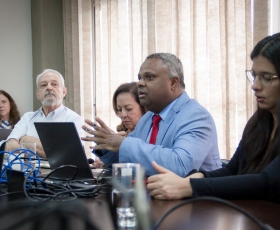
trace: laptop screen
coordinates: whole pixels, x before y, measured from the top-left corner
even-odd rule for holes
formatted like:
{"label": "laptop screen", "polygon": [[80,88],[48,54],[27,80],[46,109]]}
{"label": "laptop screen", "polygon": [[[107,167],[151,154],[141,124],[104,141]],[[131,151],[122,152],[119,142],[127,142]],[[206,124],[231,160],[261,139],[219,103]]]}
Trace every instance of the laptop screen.
{"label": "laptop screen", "polygon": [[[0,142],[3,140],[6,140],[8,136],[9,136],[12,131],[12,129],[0,129]],[[4,154],[0,154],[0,172],[1,174],[3,164],[4,156]],[[1,145],[0,148],[0,152],[5,150],[5,142],[1,144],[1,142],[0,145]]]}
{"label": "laptop screen", "polygon": [[0,142],[2,140],[6,140],[8,136],[9,136],[12,131],[12,129],[0,129]]}
{"label": "laptop screen", "polygon": [[[0,154],[0,173],[1,173],[3,165],[4,155],[5,154]],[[4,151],[5,149],[5,143],[3,143],[0,147],[0,152]]]}
{"label": "laptop screen", "polygon": [[[34,122],[35,126],[44,150],[49,163],[52,170],[56,169],[61,166],[70,165],[76,166],[78,170],[77,174],[75,178],[78,179],[92,179],[93,175],[88,162],[83,146],[75,126],[74,122]],[[73,169],[69,169],[65,168],[65,169],[57,171],[56,176],[59,174],[60,178],[68,179],[69,175],[73,175]]]}

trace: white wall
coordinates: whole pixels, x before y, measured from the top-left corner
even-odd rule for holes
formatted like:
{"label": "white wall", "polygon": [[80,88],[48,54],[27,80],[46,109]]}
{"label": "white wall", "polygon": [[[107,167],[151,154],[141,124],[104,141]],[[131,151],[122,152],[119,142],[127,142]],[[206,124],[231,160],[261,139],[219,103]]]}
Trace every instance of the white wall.
{"label": "white wall", "polygon": [[8,92],[15,100],[21,114],[33,110],[33,97],[34,93],[33,91],[32,68],[32,49],[31,26],[31,11],[30,0],[0,0],[0,88]]}

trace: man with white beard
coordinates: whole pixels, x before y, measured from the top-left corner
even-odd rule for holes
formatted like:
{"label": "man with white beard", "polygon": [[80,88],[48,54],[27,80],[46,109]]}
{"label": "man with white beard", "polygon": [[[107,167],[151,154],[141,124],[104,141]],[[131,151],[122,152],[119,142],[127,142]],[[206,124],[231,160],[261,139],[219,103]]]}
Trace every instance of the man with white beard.
{"label": "man with white beard", "polygon": [[34,112],[28,112],[24,114],[20,120],[15,126],[13,130],[7,139],[5,147],[5,151],[11,151],[20,147],[20,143],[27,142],[36,142],[36,153],[41,157],[45,158],[45,153],[39,138],[35,127],[34,122],[74,122],[80,136],[84,135],[84,131],[82,129],[83,121],[82,117],[73,111],[63,105],[63,99],[67,92],[67,88],[65,87],[64,80],[63,76],[57,71],[51,69],[47,69],[37,76],[36,83],[37,87],[36,94],[37,98],[41,101],[42,107],[38,110]]}

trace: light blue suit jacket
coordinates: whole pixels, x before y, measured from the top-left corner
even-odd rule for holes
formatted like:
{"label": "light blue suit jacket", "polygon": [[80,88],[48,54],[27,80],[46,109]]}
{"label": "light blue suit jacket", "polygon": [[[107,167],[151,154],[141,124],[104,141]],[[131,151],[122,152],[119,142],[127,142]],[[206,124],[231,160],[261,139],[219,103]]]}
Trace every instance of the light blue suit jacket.
{"label": "light blue suit jacket", "polygon": [[[146,176],[157,174],[150,162],[155,161],[160,165],[183,177],[185,177],[192,169],[203,170],[213,170],[221,167],[221,163],[219,155],[216,130],[214,121],[209,112],[196,101],[190,98],[185,91],[172,107],[165,119],[161,121],[155,145],[146,142],[148,136],[152,125],[153,112],[147,112],[138,122],[134,131],[126,138],[122,142],[119,150],[118,159],[119,163],[140,163],[145,169]],[[116,153],[109,152],[102,160],[106,161],[110,159],[118,160]]]}

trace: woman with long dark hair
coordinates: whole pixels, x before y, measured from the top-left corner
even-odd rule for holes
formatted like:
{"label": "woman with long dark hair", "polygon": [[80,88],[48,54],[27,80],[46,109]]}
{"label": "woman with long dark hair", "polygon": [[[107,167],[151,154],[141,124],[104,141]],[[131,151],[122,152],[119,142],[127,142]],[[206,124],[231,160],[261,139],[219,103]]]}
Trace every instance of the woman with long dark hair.
{"label": "woman with long dark hair", "polygon": [[252,82],[252,87],[258,104],[258,108],[248,122],[244,130],[242,138],[234,155],[227,165],[223,168],[209,172],[197,172],[185,178],[180,177],[153,162],[153,166],[160,174],[148,178],[148,187],[151,195],[157,199],[179,199],[187,197],[212,196],[228,199],[263,199],[280,203],[280,160],[279,129],[277,129],[278,124],[280,108],[277,109],[277,103],[280,107],[280,32],[261,40],[254,48],[251,54],[252,66],[252,70],[246,70],[247,79]]}
{"label": "woman with long dark hair", "polygon": [[20,114],[18,110],[15,102],[11,96],[5,91],[4,90],[0,90],[0,129],[13,129],[14,125],[20,120]]}

